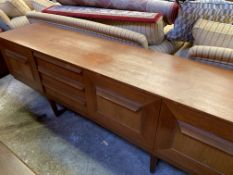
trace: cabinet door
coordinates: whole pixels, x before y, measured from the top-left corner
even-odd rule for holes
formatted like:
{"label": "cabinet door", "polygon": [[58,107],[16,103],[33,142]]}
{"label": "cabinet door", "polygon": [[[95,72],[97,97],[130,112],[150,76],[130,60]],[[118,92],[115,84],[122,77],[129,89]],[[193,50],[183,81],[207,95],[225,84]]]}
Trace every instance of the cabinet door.
{"label": "cabinet door", "polygon": [[170,101],[163,101],[159,120],[159,124],[156,137],[156,148],[155,153],[161,158],[193,174],[204,175],[218,175],[222,174],[227,175],[232,175],[233,173],[233,126],[226,122],[216,118],[203,112],[200,112],[195,110]]}
{"label": "cabinet door", "polygon": [[9,69],[10,73],[17,79],[18,79],[31,87],[37,90],[41,91],[42,87],[41,89],[40,81],[35,62],[32,55],[32,51],[30,49],[24,48],[24,47],[9,43],[4,43],[4,45],[2,49],[2,53]]}
{"label": "cabinet door", "polygon": [[88,87],[90,87],[87,100],[90,108],[89,110],[95,118],[94,120],[105,127],[105,128],[109,129],[123,137],[149,151],[153,151],[153,147],[158,118],[161,100],[157,97],[137,89],[138,88],[131,87],[119,82],[110,79],[93,73],[89,73],[88,78],[91,83]]}

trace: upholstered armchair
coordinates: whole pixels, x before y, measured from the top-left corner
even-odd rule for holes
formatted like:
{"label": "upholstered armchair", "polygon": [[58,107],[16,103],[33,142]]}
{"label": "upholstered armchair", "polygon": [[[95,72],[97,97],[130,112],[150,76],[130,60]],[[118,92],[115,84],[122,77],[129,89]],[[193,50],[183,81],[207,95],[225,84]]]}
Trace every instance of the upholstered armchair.
{"label": "upholstered armchair", "polygon": [[0,17],[1,21],[5,23],[11,29],[17,28],[25,25],[29,24],[29,22],[25,14],[31,11],[40,11],[43,9],[53,5],[58,4],[47,0],[4,0],[0,2]]}
{"label": "upholstered armchair", "polygon": [[[116,40],[119,42],[126,44],[134,45],[155,51],[172,54],[197,61],[214,65],[226,68],[233,69],[233,44],[232,37],[233,29],[232,25],[226,25],[233,23],[233,11],[229,11],[233,8],[233,3],[226,3],[223,1],[217,3],[217,6],[224,4],[224,11],[228,10],[224,18],[217,16],[207,16],[210,14],[215,14],[216,4],[210,0],[208,8],[211,8],[203,12],[200,7],[200,12],[196,10],[196,6],[204,6],[206,3],[199,1],[191,1],[183,4],[183,8],[179,12],[178,18],[175,21],[175,25],[166,25],[166,21],[173,18],[165,17],[164,25],[155,22],[150,30],[146,27],[142,31],[142,26],[138,28],[141,30],[137,31],[131,25],[125,26],[120,23],[115,23],[103,21],[95,21],[58,15],[55,14],[41,13],[42,10],[55,4],[57,4],[48,0],[4,0],[12,3],[16,6],[21,6],[20,11],[20,15],[15,12],[11,14],[2,8],[0,2],[0,18],[12,29],[31,23],[45,23],[69,30],[80,32],[90,35],[112,40]],[[148,36],[148,31],[156,33],[156,38],[163,36],[162,40],[158,43],[151,43]],[[174,5],[168,5],[166,11],[168,16],[173,17],[173,9]],[[224,23],[211,22],[212,18]],[[194,14],[185,12],[185,9],[189,11],[190,7]],[[195,21],[202,17],[209,20]],[[217,30],[222,28],[226,30],[214,31],[213,28]],[[154,10],[153,6],[146,6],[151,9]],[[209,27],[207,31],[206,27],[207,22]],[[205,40],[202,39],[208,36],[210,37]],[[165,10],[163,4],[161,10]],[[156,31],[162,31],[161,35]],[[158,7],[156,3],[154,7]],[[171,24],[168,21],[167,24]]]}
{"label": "upholstered armchair", "polygon": [[194,38],[193,46],[189,49],[188,54],[188,58],[198,61],[206,63],[223,67],[229,69],[233,69],[233,27],[231,24],[221,23],[203,19],[199,19],[195,24],[192,30],[192,34]]}

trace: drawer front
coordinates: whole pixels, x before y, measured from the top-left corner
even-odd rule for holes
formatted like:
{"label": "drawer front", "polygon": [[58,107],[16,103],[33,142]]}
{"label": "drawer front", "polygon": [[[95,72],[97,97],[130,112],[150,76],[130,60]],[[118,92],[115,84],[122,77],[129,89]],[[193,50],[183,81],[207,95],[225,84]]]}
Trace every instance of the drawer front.
{"label": "drawer front", "polygon": [[21,81],[37,90],[41,91],[41,87],[40,82],[39,75],[37,71],[35,62],[32,55],[32,51],[30,49],[24,48],[24,47],[9,43],[5,43],[5,45],[2,51],[4,57],[10,72],[13,76]]}
{"label": "drawer front", "polygon": [[[158,130],[157,131],[156,146],[155,153],[160,157],[194,174],[200,174],[221,175],[219,174],[229,175],[233,174],[232,164],[233,166],[233,140],[232,135],[233,131],[233,127],[226,122],[204,113],[200,112],[170,101],[164,101],[161,108]],[[173,162],[175,158],[176,162]]]}
{"label": "drawer front", "polygon": [[75,88],[82,89],[83,87],[83,73],[81,69],[73,66],[69,64],[61,62],[53,58],[37,53],[34,54],[34,55],[37,61],[38,69],[40,73],[47,75],[51,77],[55,78],[60,81],[74,87]]}
{"label": "drawer front", "polygon": [[53,88],[47,87],[46,88],[45,86],[44,91],[46,95],[49,99],[52,99],[60,104],[61,104],[68,108],[78,112],[86,112],[86,101],[81,98],[72,98],[69,96],[60,92]]}
{"label": "drawer front", "polygon": [[66,63],[64,63],[53,58],[37,53],[34,54],[37,63],[40,76],[45,93],[49,98],[58,102],[61,104],[65,105],[65,106],[74,110],[78,110],[77,112],[85,110],[86,108],[85,87],[83,81],[83,75],[82,70]]}
{"label": "drawer front", "polygon": [[153,140],[155,136],[156,128],[160,105],[160,98],[145,93],[132,87],[127,86],[121,83],[108,79],[108,78],[91,73],[89,73],[88,78],[92,83],[91,97],[87,99],[91,99],[90,103],[91,109],[93,116],[95,116],[95,120],[105,127],[115,132],[121,136],[149,151],[153,148]]}
{"label": "drawer front", "polygon": [[41,78],[43,86],[46,90],[47,88],[51,89],[59,94],[60,94],[65,97],[74,101],[76,101],[76,103],[81,105],[84,106],[86,105],[85,99],[84,86],[82,90],[78,89],[77,89],[64,83],[60,82],[53,78],[46,75],[41,74]]}
{"label": "drawer front", "polygon": [[5,49],[4,52],[4,57],[5,57],[10,68],[11,72],[13,75],[17,75],[25,79],[32,81],[34,80],[34,75],[33,77],[32,69],[30,65],[28,57],[22,55],[14,52],[7,49]]}

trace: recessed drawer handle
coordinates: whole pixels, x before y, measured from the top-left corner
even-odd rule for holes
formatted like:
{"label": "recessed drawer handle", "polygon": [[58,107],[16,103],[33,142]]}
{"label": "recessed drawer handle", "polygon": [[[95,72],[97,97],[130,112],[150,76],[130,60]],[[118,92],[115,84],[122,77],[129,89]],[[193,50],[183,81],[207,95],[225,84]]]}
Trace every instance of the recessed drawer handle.
{"label": "recessed drawer handle", "polygon": [[201,129],[195,127],[191,125],[181,121],[179,121],[179,126],[182,134],[186,135],[197,140],[201,142],[209,145],[219,149],[220,150],[224,151],[222,152],[226,152],[229,154],[233,156],[233,143],[215,135]]}
{"label": "recessed drawer handle", "polygon": [[51,72],[47,70],[42,67],[38,66],[38,68],[39,72],[50,77],[51,78],[56,80],[65,84],[67,84],[71,86],[76,88],[77,89],[81,91],[84,91],[85,87],[83,84],[78,82],[66,77],[53,72]]}
{"label": "recessed drawer handle", "polygon": [[136,112],[140,111],[143,106],[143,105],[140,104],[136,102],[130,100],[115,93],[98,87],[96,88],[97,92],[97,95],[102,98],[106,100],[116,104],[125,108],[131,111]]}
{"label": "recessed drawer handle", "polygon": [[46,89],[49,89],[51,92],[51,90],[56,93],[59,94],[56,96],[60,97],[58,96],[60,95],[68,99],[70,99],[78,103],[80,104],[78,105],[86,106],[86,100],[80,97],[80,98],[75,97],[77,98],[75,98],[68,95],[58,90],[53,87],[45,85]]}
{"label": "recessed drawer handle", "polygon": [[36,52],[35,51],[34,56],[37,58],[52,64],[54,64],[54,65],[67,70],[70,71],[74,72],[78,74],[82,74],[82,70],[81,69],[74,66],[70,65],[69,64],[57,61],[46,55]]}
{"label": "recessed drawer handle", "polygon": [[5,50],[5,56],[9,57],[18,61],[24,64],[28,61],[28,58],[19,54],[9,50]]}

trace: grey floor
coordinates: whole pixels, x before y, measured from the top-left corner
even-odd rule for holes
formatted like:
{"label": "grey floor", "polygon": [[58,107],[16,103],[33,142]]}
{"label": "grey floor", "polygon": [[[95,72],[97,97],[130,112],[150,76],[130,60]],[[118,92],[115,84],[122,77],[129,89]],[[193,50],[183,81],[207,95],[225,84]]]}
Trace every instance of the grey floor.
{"label": "grey floor", "polygon": [[[16,80],[10,75],[0,79],[0,140],[4,143],[24,161],[32,169],[37,173],[43,175],[149,175],[149,156],[140,149],[130,144],[124,140],[74,113],[69,111],[65,112],[60,118],[55,118],[46,99],[28,87]],[[184,173],[160,160],[155,175],[184,175]]]}

